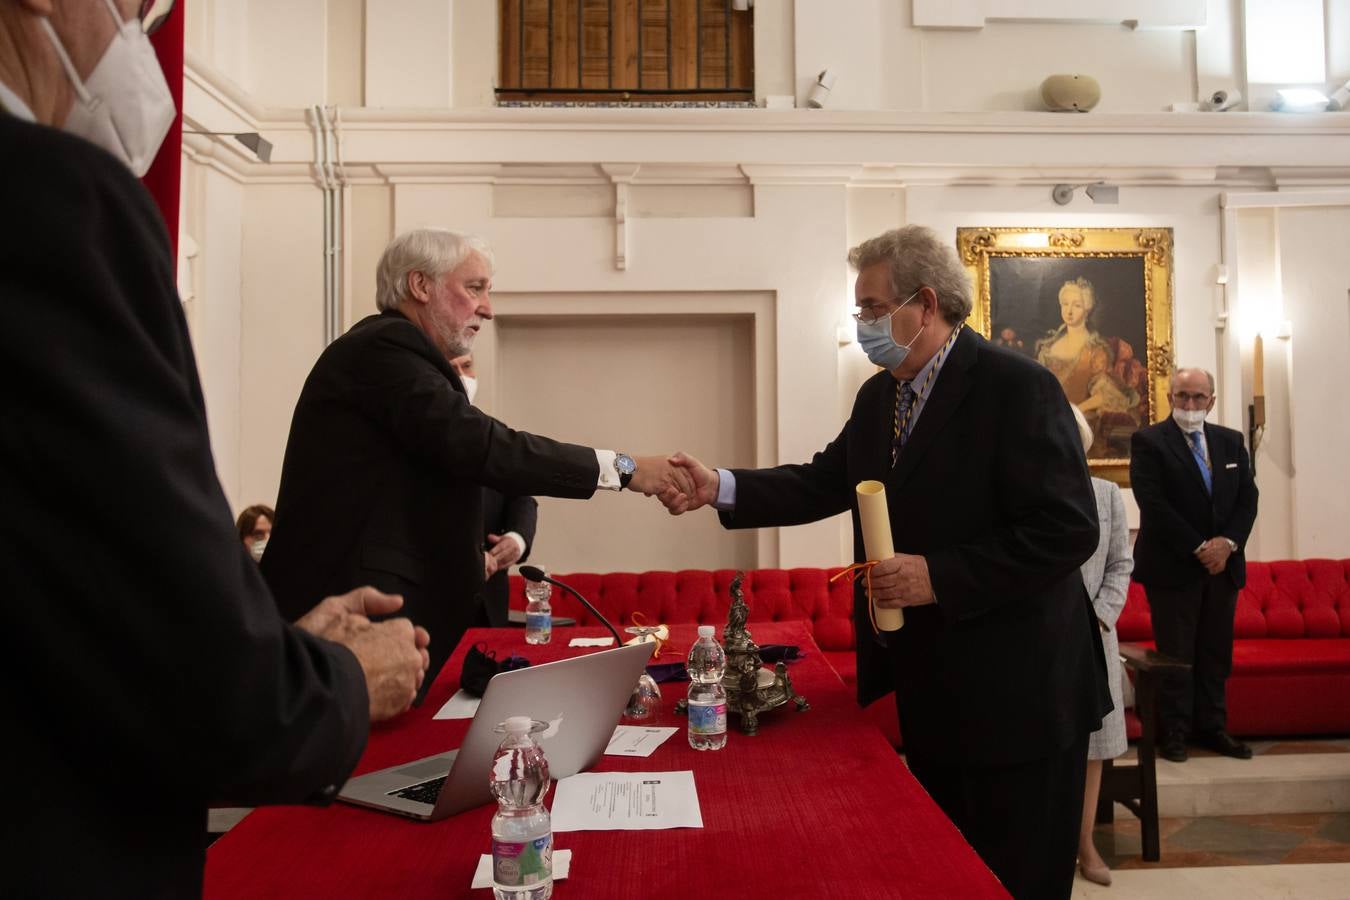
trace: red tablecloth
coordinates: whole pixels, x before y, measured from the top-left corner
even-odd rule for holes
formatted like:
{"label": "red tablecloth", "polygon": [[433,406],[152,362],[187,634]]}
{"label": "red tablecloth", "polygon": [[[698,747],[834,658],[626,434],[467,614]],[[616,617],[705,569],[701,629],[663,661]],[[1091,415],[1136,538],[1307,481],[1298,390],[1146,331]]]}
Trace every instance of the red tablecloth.
{"label": "red tablecloth", "polygon": [[[808,655],[788,668],[795,688],[811,702],[809,712],[781,709],[761,716],[759,735],[747,738],[732,724],[726,748],[716,752],[694,752],[681,731],[646,758],[602,756],[598,771],[693,771],[704,823],[703,829],[558,833],[554,848],[574,850],[570,878],[555,884],[555,897],[685,898],[702,890],[715,897],[1007,897],[1000,884],[913,778],[879,732],[862,717],[849,692],[815,646],[804,623],[750,623],[756,642],[798,644]],[[328,808],[278,807],[256,810],[209,849],[205,881],[206,897],[490,897],[488,891],[468,889],[479,855],[490,851],[490,821],[496,807],[489,804],[437,823],[424,823],[340,804]],[[433,715],[455,690],[467,645],[482,640],[502,658],[513,651],[539,663],[596,650],[567,648],[572,636],[601,636],[601,628],[555,629],[551,646],[527,646],[521,629],[471,630],[453,655],[421,707],[374,729],[357,773],[385,767],[458,746],[469,720],[432,720]],[[676,627],[659,662],[683,659],[695,636],[693,626]],[[672,708],[687,686],[668,682],[656,724],[685,726]]]}

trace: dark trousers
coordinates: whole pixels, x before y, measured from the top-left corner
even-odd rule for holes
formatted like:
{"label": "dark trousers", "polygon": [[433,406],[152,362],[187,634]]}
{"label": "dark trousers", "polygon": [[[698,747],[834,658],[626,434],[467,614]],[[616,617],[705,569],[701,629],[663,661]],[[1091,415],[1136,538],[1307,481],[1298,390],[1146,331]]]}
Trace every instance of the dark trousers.
{"label": "dark trousers", "polygon": [[1153,631],[1158,651],[1193,665],[1190,671],[1164,681],[1160,688],[1159,713],[1164,733],[1207,734],[1224,730],[1226,725],[1225,683],[1231,672],[1234,617],[1238,591],[1225,573],[1207,575],[1199,585],[1182,589],[1145,587],[1151,613]]}
{"label": "dark trousers", "polygon": [[1088,737],[1086,733],[1066,749],[1049,757],[1003,767],[957,767],[909,757],[908,764],[913,774],[1014,898],[1070,898],[1072,891],[1085,785]]}

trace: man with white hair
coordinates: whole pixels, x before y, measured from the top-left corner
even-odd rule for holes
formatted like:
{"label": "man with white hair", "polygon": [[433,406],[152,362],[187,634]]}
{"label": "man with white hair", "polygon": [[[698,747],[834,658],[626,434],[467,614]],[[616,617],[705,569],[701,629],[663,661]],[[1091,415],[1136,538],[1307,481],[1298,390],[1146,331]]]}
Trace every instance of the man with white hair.
{"label": "man with white hair", "polygon": [[1188,739],[1225,756],[1244,759],[1252,757],[1251,747],[1227,733],[1225,682],[1231,671],[1234,618],[1238,591],[1245,583],[1245,546],[1257,513],[1258,492],[1241,432],[1205,422],[1216,401],[1213,374],[1198,368],[1178,368],[1170,382],[1171,417],[1135,432],[1131,443],[1131,483],[1140,511],[1140,525],[1135,547],[1134,579],[1144,585],[1158,650],[1193,665],[1191,671],[1163,682],[1158,703],[1164,738],[1158,753],[1173,762],[1186,762]]}
{"label": "man with white hair", "polygon": [[[855,560],[872,568],[854,583],[859,699],[865,704],[894,689],[906,757],[913,774],[1015,897],[1068,897],[1071,891],[1089,737],[1110,705],[1095,618],[1078,569],[1099,543],[1096,507],[1078,434],[1063,391],[1052,373],[1018,353],[991,344],[963,324],[971,309],[970,283],[953,248],[924,226],[907,226],[880,235],[852,249],[859,344],[880,371],[861,386],[850,417],[835,440],[804,464],[756,470],[711,470],[689,457],[675,457],[694,477],[695,494],[670,504],[672,512],[714,504],[727,528],[790,526],[853,511]],[[863,480],[880,480],[886,487],[895,556],[868,564],[854,493]],[[867,590],[880,608],[904,608],[905,624],[898,632],[877,632],[868,608]],[[906,840],[902,822],[891,835],[877,835],[883,857],[885,840]]]}
{"label": "man with white hair", "polygon": [[[366,616],[393,613],[401,600],[364,588],[324,599],[294,626],[285,624],[239,537],[216,475],[193,351],[177,294],[168,236],[152,200],[133,176],[149,167],[176,111],[146,35],[173,4],[96,0],[0,0],[0,166],[6,173],[3,216],[15,230],[0,240],[0,386],[0,493],[7,513],[0,528],[0,581],[6,592],[3,689],[6,736],[0,743],[0,766],[7,775],[4,892],[8,896],[188,897],[201,893],[208,805],[329,802],[363,753],[369,722],[407,709],[425,672],[427,635],[403,618],[372,625]],[[162,525],[151,542],[127,539],[128,510]]]}
{"label": "man with white hair", "polygon": [[[296,616],[336,585],[370,584],[403,594],[412,621],[433,631],[430,672],[432,678],[467,628],[487,624],[483,539],[482,486],[509,494],[587,499],[600,489],[679,494],[688,477],[662,456],[633,458],[619,451],[598,450],[515,431],[471,405],[452,360],[470,353],[478,331],[491,319],[492,253],[480,239],[440,229],[422,228],[399,235],[386,247],[377,269],[377,314],[364,318],[322,353],[307,379],[295,409],[285,455],[274,527],[261,567],[285,616]],[[547,390],[547,373],[540,373],[540,389]]]}

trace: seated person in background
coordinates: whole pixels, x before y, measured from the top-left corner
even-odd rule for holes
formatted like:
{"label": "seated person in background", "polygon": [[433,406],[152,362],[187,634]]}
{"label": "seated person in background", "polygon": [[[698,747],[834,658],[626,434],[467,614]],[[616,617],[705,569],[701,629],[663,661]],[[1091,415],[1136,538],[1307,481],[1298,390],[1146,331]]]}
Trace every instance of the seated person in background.
{"label": "seated person in background", "polygon": [[[509,586],[507,573],[510,566],[526,561],[536,532],[538,503],[534,498],[526,495],[506,496],[491,487],[482,487],[483,504],[485,584],[485,608],[489,624],[494,628],[508,625]],[[459,375],[469,402],[474,403],[478,384],[472,353],[451,359],[451,367]]]}
{"label": "seated person in background", "polygon": [[[7,173],[3,219],[23,240],[0,240],[0,365],[6,390],[0,422],[0,494],[9,513],[0,529],[0,581],[6,592],[3,669],[6,739],[0,743],[0,768],[8,772],[5,897],[188,897],[201,895],[208,805],[328,802],[353,769],[365,746],[369,722],[406,710],[425,674],[427,635],[402,618],[372,625],[368,616],[393,614],[401,599],[363,588],[324,599],[289,626],[279,615],[256,566],[245,555],[216,472],[193,348],[174,280],[174,262],[163,220],[136,176],[147,169],[175,116],[174,102],[145,33],[167,13],[163,4],[70,0],[66,2],[0,2],[0,167]],[[153,559],[131,556],[124,538],[128,508],[160,527]]]}
{"label": "seated person in background", "polygon": [[255,561],[260,561],[271,533],[272,524],[275,519],[275,511],[270,507],[260,503],[247,508],[240,513],[236,525],[241,541]]}

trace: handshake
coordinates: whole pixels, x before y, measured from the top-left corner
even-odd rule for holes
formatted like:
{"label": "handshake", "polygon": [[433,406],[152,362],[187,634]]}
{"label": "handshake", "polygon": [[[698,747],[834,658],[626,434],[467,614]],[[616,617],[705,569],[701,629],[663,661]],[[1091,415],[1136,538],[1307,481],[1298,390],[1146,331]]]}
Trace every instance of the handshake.
{"label": "handshake", "polygon": [[720,480],[718,472],[705,466],[698,460],[680,451],[668,457],[652,456],[639,457],[635,459],[637,465],[628,489],[658,498],[671,515],[678,515],[713,503],[718,495]]}

